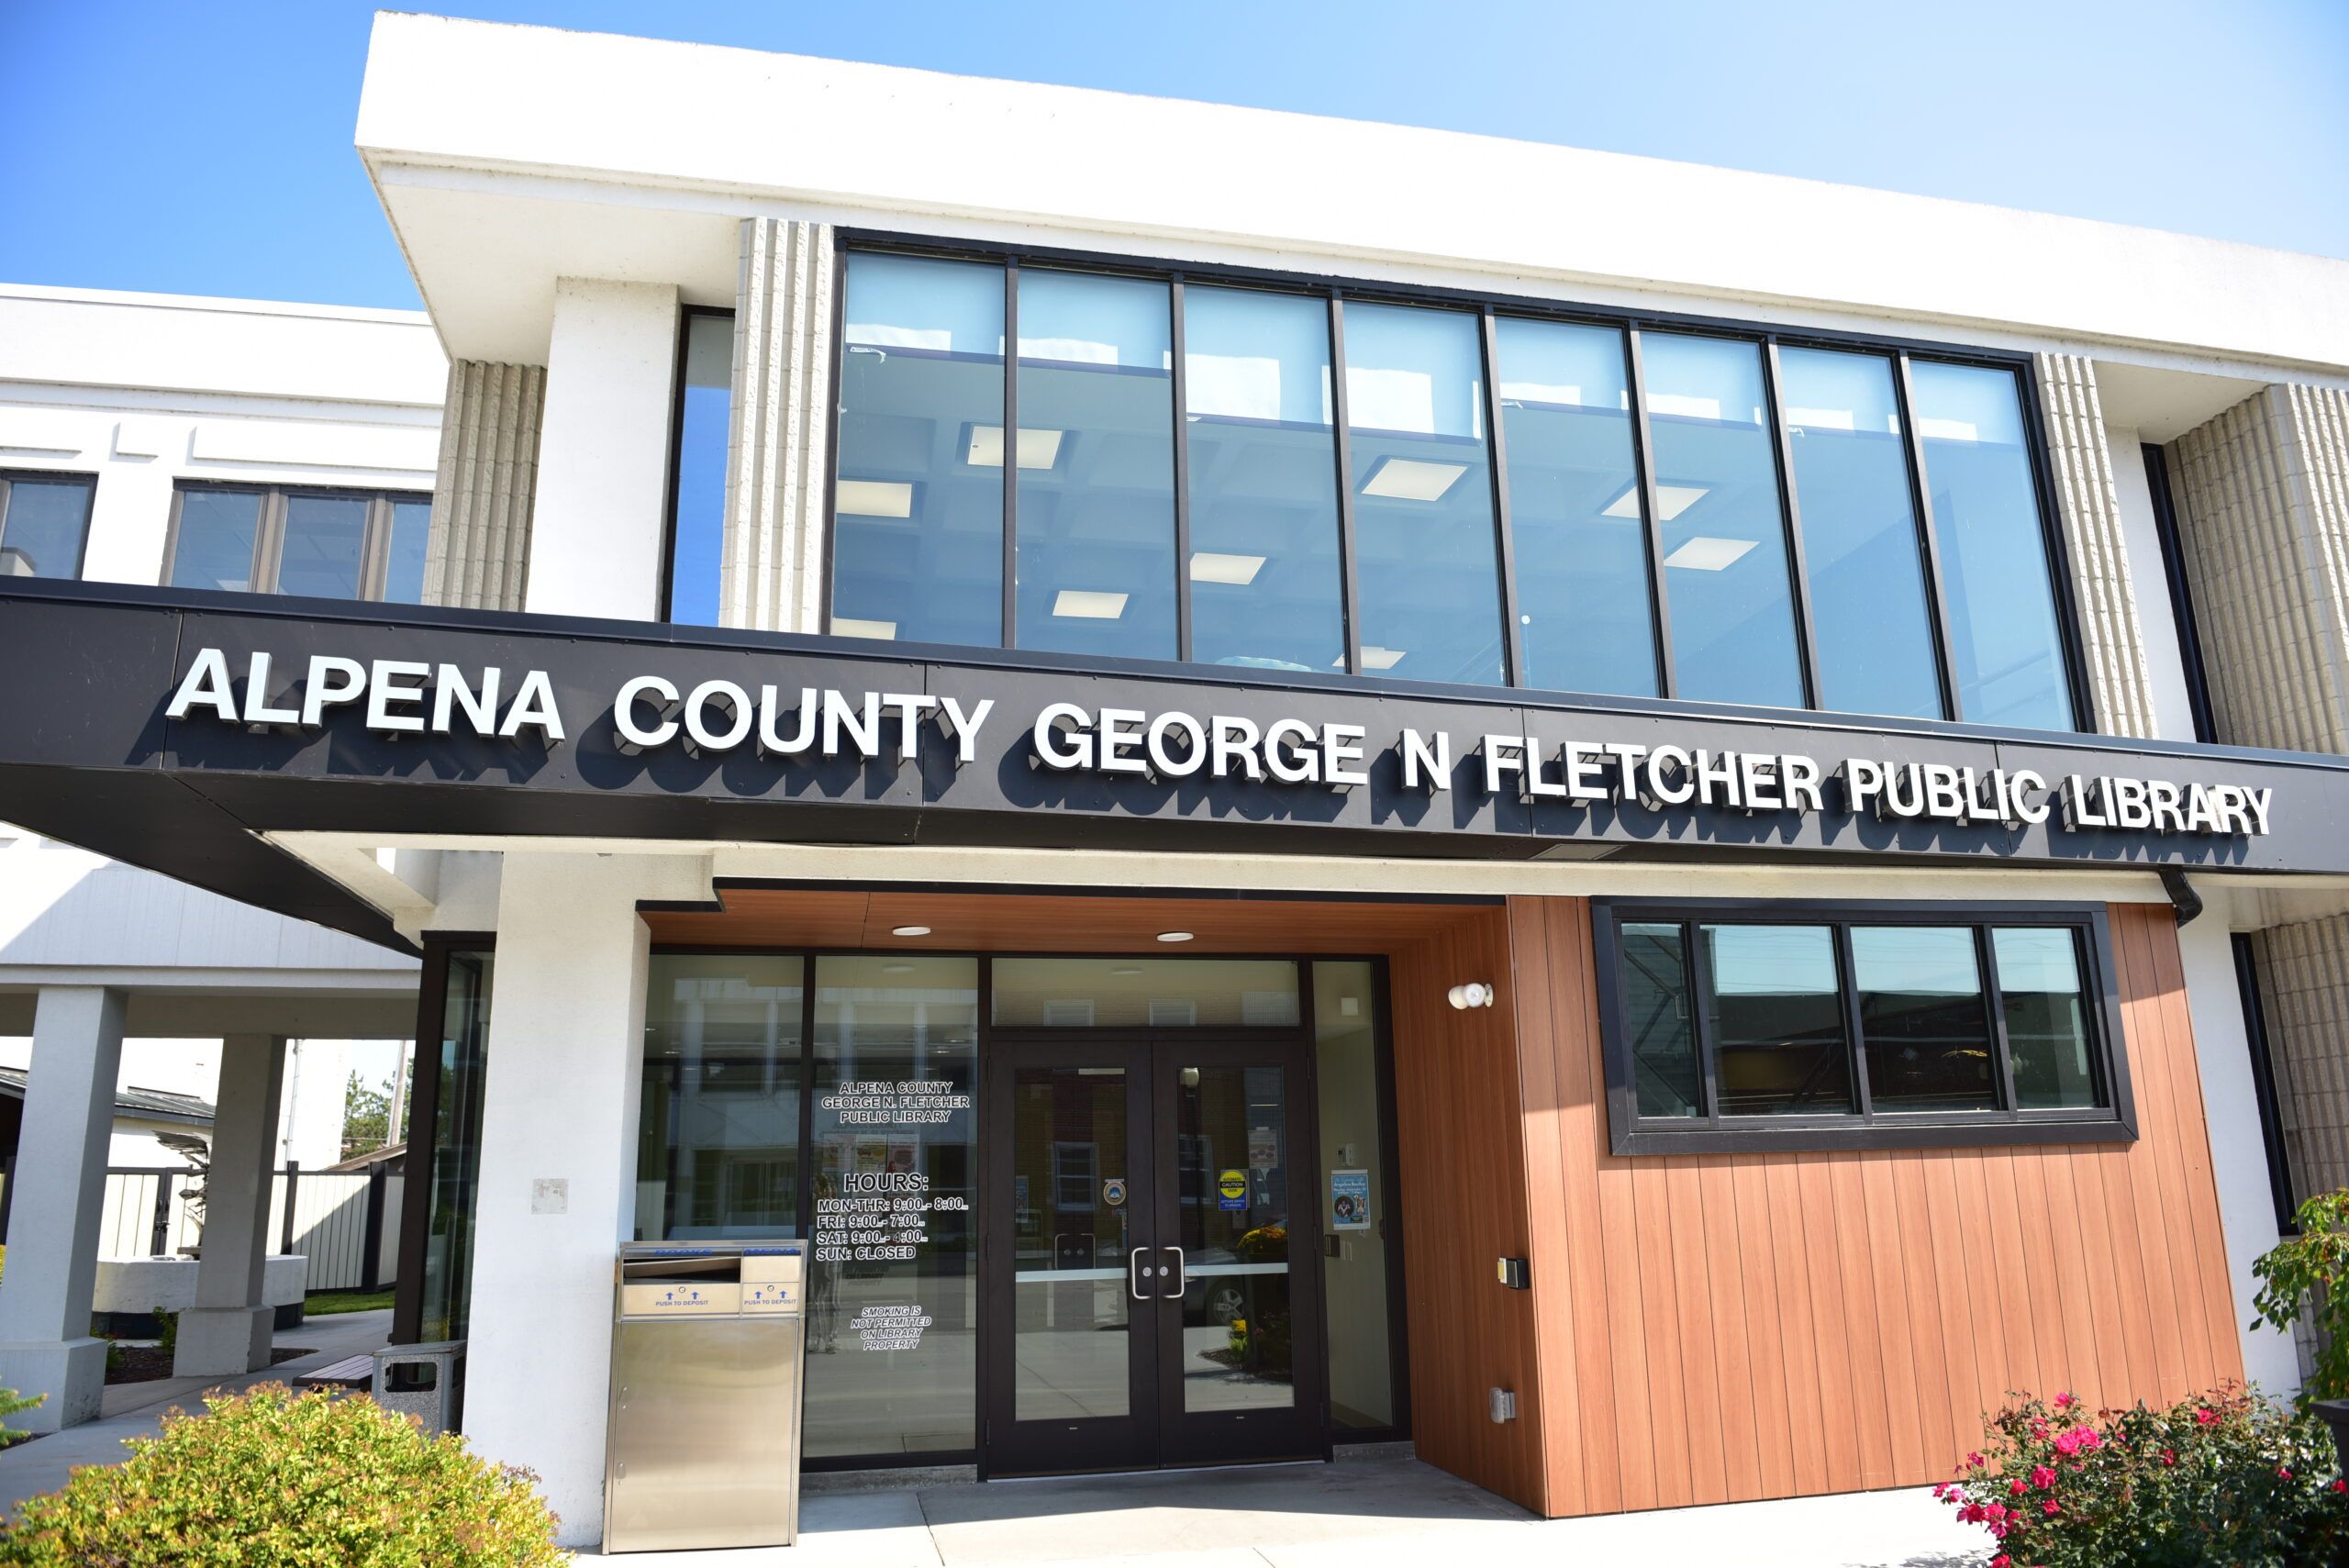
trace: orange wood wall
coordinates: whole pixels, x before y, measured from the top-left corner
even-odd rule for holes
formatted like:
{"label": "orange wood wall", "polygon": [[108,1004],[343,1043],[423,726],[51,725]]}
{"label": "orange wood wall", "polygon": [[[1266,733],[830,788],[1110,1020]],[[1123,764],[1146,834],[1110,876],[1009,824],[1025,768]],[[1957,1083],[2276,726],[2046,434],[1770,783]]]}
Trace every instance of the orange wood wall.
{"label": "orange wood wall", "polygon": [[[1625,1158],[1609,1155],[1587,903],[1575,899],[1517,899],[1397,950],[1391,967],[1414,1427],[1422,1457],[1550,1516],[1919,1485],[1948,1476],[2007,1389],[2075,1392],[2094,1405],[2173,1399],[2243,1373],[2175,929],[2166,906],[2113,906],[2112,937],[2141,1138],[2129,1145]],[[1459,1014],[1442,1000],[1450,984],[1481,978],[1501,984],[1498,1006]],[[1501,1254],[1530,1257],[1533,1289],[1506,1291],[1493,1274]],[[1520,1418],[1496,1426],[1486,1413],[1488,1387],[1517,1391]]]}

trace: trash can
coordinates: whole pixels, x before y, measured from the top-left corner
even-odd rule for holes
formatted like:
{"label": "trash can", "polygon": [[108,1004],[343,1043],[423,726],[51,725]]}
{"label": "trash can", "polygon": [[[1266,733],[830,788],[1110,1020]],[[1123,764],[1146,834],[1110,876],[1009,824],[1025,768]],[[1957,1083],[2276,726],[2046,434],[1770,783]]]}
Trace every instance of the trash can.
{"label": "trash can", "polygon": [[377,1403],[391,1411],[417,1416],[429,1436],[457,1429],[461,1416],[459,1398],[465,1340],[451,1340],[382,1347],[374,1351],[371,1394]]}
{"label": "trash can", "polygon": [[805,1244],[794,1243],[633,1243],[623,1248],[617,1262],[607,1450],[604,1550],[613,1551],[789,1545],[796,1540],[800,1461]]}

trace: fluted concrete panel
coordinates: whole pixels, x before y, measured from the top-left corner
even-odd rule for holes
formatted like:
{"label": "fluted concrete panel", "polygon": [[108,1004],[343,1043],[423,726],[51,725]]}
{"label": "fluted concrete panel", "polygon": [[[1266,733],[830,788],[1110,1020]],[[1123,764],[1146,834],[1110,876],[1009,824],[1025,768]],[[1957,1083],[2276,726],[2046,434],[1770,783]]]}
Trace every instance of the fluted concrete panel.
{"label": "fluted concrete panel", "polygon": [[2074,595],[2099,731],[2108,735],[2151,738],[2155,732],[2150,673],[2092,361],[2075,355],[2040,354],[2037,366],[2056,495],[2072,570]]}
{"label": "fluted concrete panel", "polygon": [[823,530],[832,417],[833,238],[829,226],[756,218],[742,223],[732,383],[733,414],[721,558],[719,618],[726,627],[813,631],[821,625]]}
{"label": "fluted concrete panel", "polygon": [[[2337,390],[2279,384],[2266,388],[2184,436],[2170,447],[2170,467],[2220,740],[2231,743],[2349,754],[2349,396]],[[2349,916],[2275,926],[2255,937],[2293,1190],[2301,1196],[2349,1185]]]}
{"label": "fluted concrete panel", "polygon": [[2180,438],[2170,449],[2192,586],[2220,740],[2236,743],[2334,753],[2349,752],[2349,499],[2343,496],[2349,446],[2343,394],[2313,387],[2273,385]]}
{"label": "fluted concrete panel", "polygon": [[458,607],[517,610],[523,605],[546,373],[542,367],[458,361],[450,364],[427,558],[425,602]]}
{"label": "fluted concrete panel", "polygon": [[2301,1197],[2349,1186],[2349,916],[2277,927],[2255,935],[2264,1000],[2293,1193]]}

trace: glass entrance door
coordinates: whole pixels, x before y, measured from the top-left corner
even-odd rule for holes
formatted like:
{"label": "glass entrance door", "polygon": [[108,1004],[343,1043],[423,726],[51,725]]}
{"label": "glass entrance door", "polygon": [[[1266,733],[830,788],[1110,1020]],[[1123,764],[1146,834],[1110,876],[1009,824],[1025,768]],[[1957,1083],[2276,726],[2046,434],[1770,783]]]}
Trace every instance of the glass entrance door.
{"label": "glass entrance door", "polygon": [[988,1213],[985,1243],[988,1381],[985,1465],[991,1475],[1319,1456],[1325,1446],[1312,1134],[1307,1057],[1299,1043],[1157,1038],[1105,1043],[997,1043],[991,1051]]}

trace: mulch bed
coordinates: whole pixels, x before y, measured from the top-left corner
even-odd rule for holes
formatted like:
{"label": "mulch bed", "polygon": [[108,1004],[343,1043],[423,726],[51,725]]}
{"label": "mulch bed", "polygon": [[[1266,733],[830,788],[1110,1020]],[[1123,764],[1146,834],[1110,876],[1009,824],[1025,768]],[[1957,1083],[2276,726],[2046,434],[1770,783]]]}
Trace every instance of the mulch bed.
{"label": "mulch bed", "polygon": [[[123,1345],[112,1361],[118,1361],[119,1365],[109,1365],[105,1381],[109,1385],[165,1379],[174,1375],[173,1353],[154,1345]],[[277,1365],[315,1353],[310,1348],[283,1347],[273,1350],[271,1365]]]}

